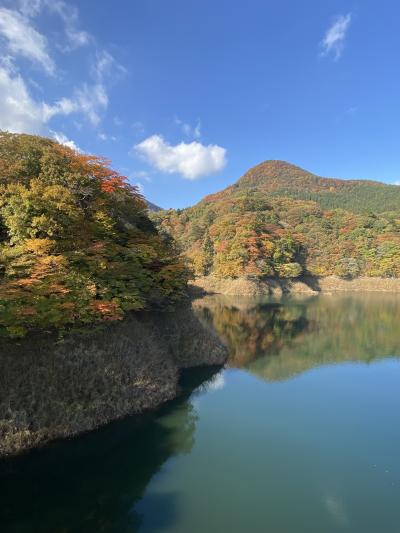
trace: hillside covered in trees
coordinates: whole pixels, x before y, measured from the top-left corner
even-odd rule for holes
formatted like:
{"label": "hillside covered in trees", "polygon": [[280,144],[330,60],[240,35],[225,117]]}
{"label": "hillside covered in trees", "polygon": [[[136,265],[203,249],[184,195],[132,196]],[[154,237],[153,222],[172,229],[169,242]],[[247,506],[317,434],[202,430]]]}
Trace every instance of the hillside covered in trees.
{"label": "hillside covered in trees", "polygon": [[129,185],[126,179],[113,170],[105,158],[81,154],[46,138],[0,132],[0,336],[23,336],[30,330],[59,330],[71,325],[118,320],[128,311],[168,305],[181,297],[186,286],[189,273],[170,240],[162,237],[148,217],[147,205],[136,188]]}
{"label": "hillside covered in trees", "polygon": [[400,187],[369,181],[351,181],[319,177],[288,163],[280,161],[266,161],[250,170],[233,185],[215,194],[206,197],[193,207],[180,210],[164,210],[151,215],[161,232],[173,236],[190,259],[197,275],[213,275],[224,278],[245,276],[295,278],[305,274],[316,276],[337,275],[343,277],[371,276],[400,277]]}

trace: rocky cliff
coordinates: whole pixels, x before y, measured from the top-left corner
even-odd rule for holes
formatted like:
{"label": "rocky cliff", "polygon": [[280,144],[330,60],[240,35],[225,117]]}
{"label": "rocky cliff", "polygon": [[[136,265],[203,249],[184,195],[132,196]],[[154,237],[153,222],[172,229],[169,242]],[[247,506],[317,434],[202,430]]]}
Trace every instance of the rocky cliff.
{"label": "rocky cliff", "polygon": [[227,352],[214,333],[203,326],[195,316],[190,306],[186,306],[169,313],[144,313],[132,315],[119,324],[83,335],[73,335],[62,341],[41,337],[14,343],[0,343],[0,456],[16,454],[56,438],[69,437],[95,428],[117,418],[154,408],[178,394],[179,369],[202,365],[220,365],[226,360]]}

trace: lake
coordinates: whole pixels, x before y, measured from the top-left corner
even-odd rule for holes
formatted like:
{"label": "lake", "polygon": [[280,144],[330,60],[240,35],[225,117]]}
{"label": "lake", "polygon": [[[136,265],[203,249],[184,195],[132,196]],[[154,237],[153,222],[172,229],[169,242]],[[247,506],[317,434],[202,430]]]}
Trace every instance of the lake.
{"label": "lake", "polygon": [[0,531],[49,533],[134,532],[211,533],[229,532],[314,533],[346,532],[369,533],[400,533],[400,296],[386,294],[355,294],[292,298],[278,301],[208,296],[193,303],[195,311],[206,326],[214,329],[229,347],[230,357],[225,369],[207,368],[193,369],[182,374],[182,396],[153,413],[113,423],[104,428],[75,439],[54,443],[27,455],[0,463]]}

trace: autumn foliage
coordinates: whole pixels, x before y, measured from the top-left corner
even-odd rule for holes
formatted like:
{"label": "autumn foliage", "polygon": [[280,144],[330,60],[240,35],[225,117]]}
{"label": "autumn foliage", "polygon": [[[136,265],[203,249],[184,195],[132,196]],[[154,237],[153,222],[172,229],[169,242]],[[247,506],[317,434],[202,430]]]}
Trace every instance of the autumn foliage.
{"label": "autumn foliage", "polygon": [[253,168],[236,183],[222,191],[206,197],[195,206],[181,210],[170,210],[153,213],[152,217],[161,231],[173,235],[192,262],[197,275],[213,275],[224,278],[246,276],[259,277],[296,278],[304,274],[315,276],[337,275],[343,277],[371,276],[400,277],[400,187],[375,182],[338,180],[319,177],[282,161],[268,161]]}
{"label": "autumn foliage", "polygon": [[146,204],[136,188],[110,167],[110,162],[103,158],[79,153],[46,138],[2,132],[0,136],[0,335],[21,336],[31,330],[56,329],[61,330],[74,324],[89,324],[95,322],[119,320],[128,311],[169,304],[182,297],[188,278],[188,270],[170,240],[162,238],[148,217]]}

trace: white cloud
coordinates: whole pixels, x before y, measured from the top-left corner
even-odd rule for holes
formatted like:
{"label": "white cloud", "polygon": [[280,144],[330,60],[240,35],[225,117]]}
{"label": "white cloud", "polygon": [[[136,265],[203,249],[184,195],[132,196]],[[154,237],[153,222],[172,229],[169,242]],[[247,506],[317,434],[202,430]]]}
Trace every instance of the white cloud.
{"label": "white cloud", "polygon": [[116,61],[116,60],[107,50],[102,50],[97,52],[95,61],[92,66],[92,73],[95,79],[100,83],[106,78],[112,75],[114,77],[123,75],[126,73],[126,69]]}
{"label": "white cloud", "polygon": [[198,139],[201,137],[201,123],[199,119],[196,124],[193,126],[188,123],[183,122],[183,121],[178,118],[175,118],[175,123],[179,126],[180,126],[184,134],[188,137]]}
{"label": "white cloud", "polygon": [[79,152],[81,152],[80,148],[79,148],[73,140],[69,139],[66,135],[61,132],[52,132],[53,134],[54,139],[61,144]]}
{"label": "white cloud", "polygon": [[326,56],[332,54],[335,60],[337,60],[341,57],[344,47],[345,40],[347,32],[351,22],[352,15],[350,13],[346,15],[340,15],[331,26],[327,31],[323,39],[321,44],[323,49],[322,55]]}
{"label": "white cloud", "polygon": [[74,94],[72,98],[62,98],[53,105],[44,104],[45,114],[46,121],[57,115],[67,115],[79,112],[85,115],[92,125],[97,126],[101,118],[100,113],[108,107],[108,97],[104,87],[102,84],[89,85],[84,84],[80,87],[75,89]]}
{"label": "white cloud", "polygon": [[16,11],[0,7],[0,34],[4,41],[9,52],[16,56],[23,56],[38,64],[49,74],[53,74],[55,69],[55,65],[48,52],[48,45],[47,40],[43,35],[36,31],[30,23],[29,19]]}
{"label": "white cloud", "polygon": [[43,0],[19,0],[19,8],[22,13],[26,16],[31,17],[31,16],[35,16],[41,11],[43,4]]}
{"label": "white cloud", "polygon": [[24,81],[19,75],[14,75],[10,70],[3,66],[0,66],[0,129],[20,133],[24,132],[29,133],[40,133],[46,120],[44,107],[41,103],[36,101],[31,97]]}
{"label": "white cloud", "polygon": [[203,176],[213,174],[218,172],[224,168],[226,164],[226,150],[218,145],[210,145],[206,146],[196,141],[189,143],[182,142],[176,145],[171,145],[165,141],[161,135],[152,135],[140,143],[135,146],[136,151],[141,155],[153,166],[159,170],[170,174],[177,173],[186,179],[193,180]]}
{"label": "white cloud", "polygon": [[0,129],[6,130],[18,133],[44,133],[46,124],[54,117],[60,115],[66,116],[75,113],[82,113],[94,125],[99,124],[101,112],[107,108],[108,102],[108,97],[102,85],[83,85],[75,90],[72,98],[62,98],[54,104],[50,104],[36,100],[31,95],[23,78],[4,62],[0,66]]}
{"label": "white cloud", "polygon": [[117,139],[115,136],[107,134],[103,132],[101,132],[98,134],[98,138],[103,141],[116,141]]}
{"label": "white cloud", "polygon": [[394,185],[400,186],[400,180],[398,180],[394,182]]}
{"label": "white cloud", "polygon": [[93,125],[97,125],[100,121],[100,112],[108,107],[108,97],[105,89],[102,84],[97,84],[90,86],[85,84],[80,88],[76,89],[74,101],[77,109],[87,116],[89,120]]}
{"label": "white cloud", "polygon": [[66,50],[72,50],[88,44],[92,41],[92,37],[88,32],[78,29],[78,11],[76,8],[61,1],[50,0],[48,3],[49,7],[59,14],[65,25],[65,34],[69,44],[66,46]]}
{"label": "white cloud", "polygon": [[[109,52],[99,49],[92,64],[90,75],[92,80],[74,87],[69,96],[62,96],[54,102],[47,101],[41,96],[33,97],[32,89],[38,91],[42,89],[33,78],[22,75],[23,71],[18,59],[25,58],[40,66],[49,74],[54,74],[56,67],[50,55],[48,39],[34,28],[34,18],[46,11],[59,17],[68,43],[63,49],[72,49],[90,42],[95,45],[94,39],[87,33],[79,29],[79,14],[77,9],[62,0],[10,0],[13,8],[0,7],[0,129],[16,132],[51,134],[48,124],[55,116],[68,116],[74,113],[79,118],[84,117],[94,126],[98,125],[109,103],[107,89],[110,78],[114,79],[126,71]],[[107,135],[107,140],[113,140],[113,137]],[[53,46],[60,46],[56,41]]]}
{"label": "white cloud", "polygon": [[89,33],[78,28],[79,18],[78,9],[74,6],[68,4],[62,0],[20,0],[19,3],[20,10],[26,17],[35,17],[42,11],[46,9],[50,12],[59,16],[64,24],[65,35],[69,44],[63,48],[66,50],[71,50],[87,44],[93,40]]}

